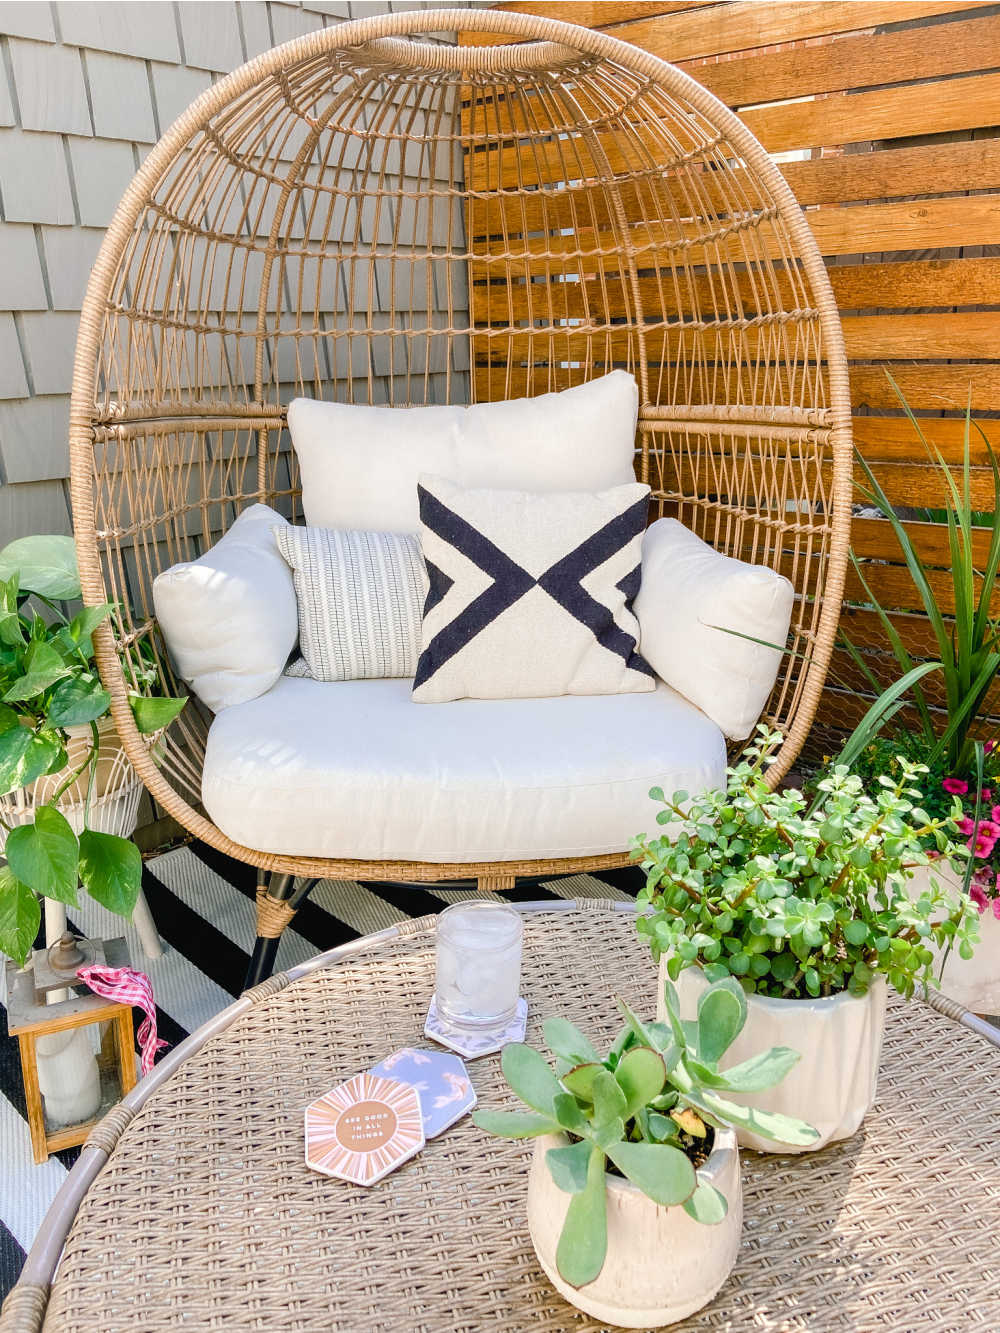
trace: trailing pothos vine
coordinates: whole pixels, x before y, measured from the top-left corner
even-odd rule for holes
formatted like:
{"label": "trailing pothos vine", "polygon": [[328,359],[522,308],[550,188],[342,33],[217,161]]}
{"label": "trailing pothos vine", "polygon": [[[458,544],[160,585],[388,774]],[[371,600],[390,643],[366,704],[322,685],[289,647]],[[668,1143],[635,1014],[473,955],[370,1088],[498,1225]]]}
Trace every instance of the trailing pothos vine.
{"label": "trailing pothos vine", "polygon": [[[81,593],[73,541],[69,537],[35,536],[12,542],[0,552],[0,797],[16,793],[51,775],[61,775],[45,802],[28,802],[24,817],[0,819],[7,865],[0,867],[0,950],[23,966],[40,926],[40,896],[76,907],[79,884],[106,909],[128,917],[134,908],[141,882],[141,854],[130,840],[88,827],[97,779],[100,742],[98,724],[110,711],[110,698],[97,673],[91,635],[114,611],[114,605],[78,606]],[[138,647],[131,649],[127,673],[136,687],[128,699],[139,732],[154,734],[169,724],[183,708],[187,699],[139,692],[155,690],[156,671]],[[81,831],[77,834],[60,806],[70,791],[75,805],[82,805]],[[90,728],[90,741],[76,744],[74,762],[68,765],[69,728]]]}

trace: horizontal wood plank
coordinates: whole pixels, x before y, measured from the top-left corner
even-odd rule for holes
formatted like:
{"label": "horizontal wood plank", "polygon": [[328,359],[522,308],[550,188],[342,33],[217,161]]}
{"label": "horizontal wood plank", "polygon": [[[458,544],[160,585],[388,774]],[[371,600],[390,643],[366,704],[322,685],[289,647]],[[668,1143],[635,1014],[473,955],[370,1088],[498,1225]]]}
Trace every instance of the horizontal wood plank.
{"label": "horizontal wood plank", "polygon": [[[489,285],[479,282],[470,288],[470,306],[474,322],[514,323],[524,320],[589,319],[599,323],[636,316],[638,304],[647,323],[678,316],[751,316],[782,308],[797,308],[808,303],[800,275],[776,271],[770,283],[764,285],[749,271],[686,273],[679,281],[670,270],[637,280],[637,295],[625,274],[593,274],[581,281],[560,281],[555,273],[550,281],[493,280]],[[878,307],[939,307],[957,305],[1000,305],[1000,258],[957,260],[937,260],[829,267],[828,272],[838,305],[844,311]]]}
{"label": "horizontal wood plank", "polygon": [[1000,67],[1000,27],[994,15],[979,18],[962,16],[946,23],[886,32],[868,32],[825,43],[803,44],[711,64],[685,65],[685,69],[734,109],[760,103],[967,73]]}
{"label": "horizontal wood plank", "polygon": [[952,193],[960,191],[1000,188],[1000,136],[824,156],[810,160],[779,163],[779,168],[800,204],[804,206],[829,203],[890,200],[894,197]]}
{"label": "horizontal wood plank", "polygon": [[674,63],[704,57],[843,32],[849,32],[971,8],[967,0],[937,3],[912,3],[908,0],[865,0],[864,5],[847,0],[796,0],[795,4],[774,0],[746,0],[735,3],[710,6],[657,19],[643,19],[613,28],[613,36],[638,45],[653,54]]}
{"label": "horizontal wood plank", "polygon": [[1000,257],[965,259],[939,259],[848,265],[828,265],[828,273],[839,308],[844,311],[874,307],[889,308],[1000,305]]}
{"label": "horizontal wood plank", "polygon": [[[1000,402],[1000,367],[995,362],[991,364],[958,363],[954,364],[918,364],[893,366],[892,373],[912,409],[963,411],[970,398],[973,412],[996,411]],[[865,406],[874,410],[899,407],[898,400],[886,378],[885,369],[880,365],[863,366],[853,365],[850,372],[852,400],[856,406]]]}
{"label": "horizontal wood plank", "polygon": [[1000,349],[1000,311],[959,313],[903,314],[843,317],[842,322],[848,357],[867,360],[877,359],[992,358]]}
{"label": "horizontal wood plank", "polygon": [[1000,73],[986,73],[916,85],[900,85],[876,91],[832,96],[743,111],[741,119],[770,152],[853,143],[870,139],[894,138],[994,126],[1000,122]]}

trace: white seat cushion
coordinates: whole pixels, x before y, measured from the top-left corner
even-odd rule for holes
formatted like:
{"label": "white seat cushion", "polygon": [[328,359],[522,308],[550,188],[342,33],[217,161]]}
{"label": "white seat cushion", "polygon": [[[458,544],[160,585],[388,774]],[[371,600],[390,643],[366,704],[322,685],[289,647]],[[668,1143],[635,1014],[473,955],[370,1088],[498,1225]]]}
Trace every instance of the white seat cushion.
{"label": "white seat cushion", "polygon": [[282,677],[266,695],[218,714],[209,733],[203,775],[203,805],[221,830],[233,840],[261,851],[336,859],[466,862],[593,856],[626,850],[634,834],[658,835],[657,805],[647,797],[651,785],[697,793],[724,782],[725,742],[717,725],[665,684],[648,693],[505,700],[473,700],[416,706],[407,679],[328,682]]}

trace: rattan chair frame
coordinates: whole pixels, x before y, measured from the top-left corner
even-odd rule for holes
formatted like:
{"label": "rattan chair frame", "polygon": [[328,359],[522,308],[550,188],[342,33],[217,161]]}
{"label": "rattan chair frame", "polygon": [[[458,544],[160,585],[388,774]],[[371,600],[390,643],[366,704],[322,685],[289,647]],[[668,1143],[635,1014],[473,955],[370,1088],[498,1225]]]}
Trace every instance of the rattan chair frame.
{"label": "rattan chair frame", "polygon": [[[119,602],[120,612],[94,636],[97,659],[119,733],[136,770],[161,808],[208,845],[278,877],[260,901],[259,940],[277,940],[292,914],[292,876],[420,882],[473,878],[482,889],[627,864],[628,855],[489,863],[362,862],[269,853],[234,843],[200,809],[200,772],[208,721],[192,701],[153,758],[136,729],[127,697],[139,684],[127,650],[145,639],[165,690],[180,688],[156,629],[150,587],[157,571],[208,546],[244,505],[262,500],[297,511],[299,488],[285,423],[286,391],[398,404],[518,396],[564,387],[626,364],[641,390],[636,473],[651,484],[657,512],[674,513],[722,551],[784,569],[798,591],[792,633],[766,717],[785,734],[769,780],[787,773],[815,716],[834,642],[847,562],[852,481],[850,403],[842,328],[825,268],[803,213],[769,155],[733,113],[683,71],[606,34],[534,16],[494,11],[440,11],[377,16],[314,32],[256,58],[202,94],[151,150],[117,209],[95,264],[82,310],[73,381],[70,440],[74,521],[85,602]],[[511,43],[466,45],[413,38],[445,30],[511,38]]]}

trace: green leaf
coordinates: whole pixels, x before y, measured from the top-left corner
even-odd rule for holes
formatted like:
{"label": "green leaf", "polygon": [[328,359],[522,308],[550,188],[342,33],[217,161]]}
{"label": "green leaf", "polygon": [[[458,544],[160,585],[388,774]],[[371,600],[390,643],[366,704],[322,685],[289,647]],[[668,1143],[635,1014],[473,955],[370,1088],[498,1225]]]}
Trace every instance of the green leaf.
{"label": "green leaf", "polygon": [[8,835],[5,852],[12,873],[22,882],[39,894],[77,907],[78,866],[79,852],[77,838],[67,820],[53,805],[43,805],[36,808],[33,823],[16,826]]}
{"label": "green leaf", "polygon": [[0,795],[19,790],[39,777],[51,772],[64,753],[56,737],[34,734],[28,727],[20,726],[0,732]]}
{"label": "green leaf", "polygon": [[187,696],[178,698],[150,697],[130,693],[129,702],[137,728],[141,734],[150,734],[165,728],[180,714],[187,702]]}
{"label": "green leaf", "polygon": [[775,1047],[721,1072],[722,1086],[731,1091],[754,1092],[768,1089],[780,1083],[799,1060],[800,1053],[790,1048]]}
{"label": "green leaf", "polygon": [[663,1057],[649,1047],[635,1047],[625,1054],[612,1075],[625,1095],[626,1105],[622,1115],[624,1120],[633,1117],[640,1108],[645,1106],[662,1091],[667,1073]]}
{"label": "green leaf", "polygon": [[0,579],[8,579],[17,573],[21,590],[33,592],[55,600],[72,600],[81,596],[75,545],[72,537],[57,535],[32,535],[12,541],[0,551]]}
{"label": "green leaf", "polygon": [[623,1119],[627,1104],[626,1096],[612,1074],[603,1069],[594,1079],[592,1088],[594,1105],[593,1122],[596,1129],[612,1124],[616,1119]]}
{"label": "green leaf", "polygon": [[695,1172],[687,1154],[670,1144],[620,1143],[607,1147],[606,1152],[613,1164],[651,1200],[662,1206],[672,1206],[680,1204],[691,1195],[696,1186]]}
{"label": "green leaf", "polygon": [[83,725],[102,717],[107,711],[110,704],[110,695],[94,677],[82,676],[62,680],[52,692],[46,712],[47,721],[54,726],[63,727]]}
{"label": "green leaf", "polygon": [[525,1139],[558,1132],[559,1126],[555,1119],[528,1112],[507,1111],[478,1110],[472,1113],[471,1119],[479,1128],[498,1137],[509,1139]]}
{"label": "green leaf", "polygon": [[114,605],[110,603],[106,603],[93,607],[85,606],[69,621],[68,630],[69,636],[78,644],[88,644],[94,631],[108,616],[114,609]]}
{"label": "green leaf", "polygon": [[728,1203],[724,1195],[713,1186],[703,1182],[699,1182],[693,1193],[683,1204],[684,1209],[692,1219],[704,1225],[715,1225],[724,1220],[728,1212]]}
{"label": "green leaf", "polygon": [[4,733],[19,725],[19,716],[17,712],[4,704],[0,704],[0,734]]}
{"label": "green leaf", "polygon": [[869,927],[863,920],[851,920],[846,923],[843,929],[844,938],[852,945],[859,946],[865,943],[869,935]]}
{"label": "green leaf", "polygon": [[564,1087],[575,1096],[585,1101],[593,1101],[593,1082],[596,1075],[604,1070],[604,1065],[597,1063],[579,1064],[563,1075],[561,1080]]}
{"label": "green leaf", "polygon": [[31,890],[17,879],[8,866],[1,866],[0,871],[0,952],[7,954],[19,967],[25,964],[39,929],[41,917],[39,901]]}
{"label": "green leaf", "polygon": [[32,700],[70,673],[70,669],[62,657],[52,645],[43,641],[36,641],[29,648],[25,658],[25,673],[13,681],[4,694],[3,699],[9,702]]}
{"label": "green leaf", "polygon": [[588,1127],[588,1123],[574,1096],[569,1093],[561,1093],[555,1098],[554,1107],[556,1117],[561,1128],[572,1133],[583,1134]]}
{"label": "green leaf", "polygon": [[709,1092],[699,1094],[687,1093],[685,1099],[700,1109],[704,1109],[719,1121],[732,1127],[742,1127],[772,1141],[799,1146],[811,1144],[819,1137],[818,1131],[810,1125],[796,1118],[762,1110],[740,1106]]}
{"label": "green leaf", "polygon": [[572,1195],[558,1244],[556,1256],[557,1269],[564,1280],[574,1287],[580,1287],[597,1278],[604,1264],[607,1248],[605,1158],[601,1149],[591,1146],[586,1185],[582,1191]]}
{"label": "green leaf", "polygon": [[698,1046],[700,1058],[707,1063],[716,1063],[728,1049],[743,1028],[747,1013],[746,997],[739,983],[730,977],[715,983],[702,993],[698,1005]]}
{"label": "green leaf", "polygon": [[502,1071],[509,1085],[525,1104],[537,1111],[555,1118],[555,1098],[562,1094],[563,1090],[558,1080],[544,1059],[538,1052],[523,1044],[515,1043],[504,1047],[501,1059]]}
{"label": "green leaf", "polygon": [[585,1139],[567,1146],[548,1150],[546,1154],[546,1163],[554,1183],[563,1192],[574,1194],[582,1192],[587,1187],[588,1171],[593,1145]]}
{"label": "green leaf", "polygon": [[568,1061],[574,1066],[589,1063],[599,1063],[601,1057],[591,1043],[571,1022],[561,1017],[550,1017],[543,1023],[543,1032],[547,1046],[556,1055]]}
{"label": "green leaf", "polygon": [[119,915],[130,917],[134,909],[141,885],[142,861],[139,849],[129,840],[112,834],[85,829],[79,836],[79,877],[91,897],[107,909]]}

